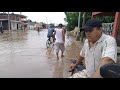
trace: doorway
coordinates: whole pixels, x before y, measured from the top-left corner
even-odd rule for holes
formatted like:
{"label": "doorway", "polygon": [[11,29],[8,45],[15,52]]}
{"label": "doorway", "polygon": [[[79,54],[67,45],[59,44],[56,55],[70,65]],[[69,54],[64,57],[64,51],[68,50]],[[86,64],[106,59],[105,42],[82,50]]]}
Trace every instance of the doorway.
{"label": "doorway", "polygon": [[19,28],[18,23],[17,25],[17,31]]}

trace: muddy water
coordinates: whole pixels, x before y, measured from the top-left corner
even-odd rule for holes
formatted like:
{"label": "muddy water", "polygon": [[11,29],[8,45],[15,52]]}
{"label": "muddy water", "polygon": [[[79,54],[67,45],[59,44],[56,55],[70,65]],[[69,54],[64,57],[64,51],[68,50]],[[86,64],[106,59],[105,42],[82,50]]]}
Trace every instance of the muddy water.
{"label": "muddy water", "polygon": [[10,32],[6,31],[4,34],[0,34],[0,78],[4,77],[5,78],[62,78],[69,77],[70,73],[68,72],[71,58],[77,58],[77,56],[82,46],[82,43],[80,46],[80,43],[76,42],[74,38],[66,35],[66,41],[65,45],[66,49],[65,53],[65,57],[59,59],[61,60],[57,61],[55,53],[55,50],[50,48],[48,49],[46,48],[46,44],[47,36],[46,38],[47,32],[47,30],[43,30],[38,33],[37,31],[32,30],[28,30],[24,31],[20,30],[18,31],[14,31]]}

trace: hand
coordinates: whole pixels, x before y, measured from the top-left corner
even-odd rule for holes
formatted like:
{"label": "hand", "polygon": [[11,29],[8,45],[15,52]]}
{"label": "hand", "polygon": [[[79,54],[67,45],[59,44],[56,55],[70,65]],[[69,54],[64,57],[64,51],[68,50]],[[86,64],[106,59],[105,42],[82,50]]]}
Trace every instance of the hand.
{"label": "hand", "polygon": [[71,64],[70,68],[70,72],[74,70],[75,69],[77,65],[75,64]]}

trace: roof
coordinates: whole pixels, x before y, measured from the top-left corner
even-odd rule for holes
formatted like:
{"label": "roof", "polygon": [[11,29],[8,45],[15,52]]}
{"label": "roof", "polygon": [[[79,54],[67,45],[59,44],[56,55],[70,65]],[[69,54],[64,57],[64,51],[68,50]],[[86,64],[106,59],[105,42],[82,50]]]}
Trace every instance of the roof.
{"label": "roof", "polygon": [[[8,15],[15,15],[18,16],[22,18],[26,18],[27,16],[19,14],[12,14],[14,13]],[[9,14],[7,13],[0,13],[0,15],[7,15]]]}

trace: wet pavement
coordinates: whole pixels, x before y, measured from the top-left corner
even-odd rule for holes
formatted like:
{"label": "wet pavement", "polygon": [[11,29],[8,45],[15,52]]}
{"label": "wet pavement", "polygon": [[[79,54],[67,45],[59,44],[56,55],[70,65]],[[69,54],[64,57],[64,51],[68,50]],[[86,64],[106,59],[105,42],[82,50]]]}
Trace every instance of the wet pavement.
{"label": "wet pavement", "polygon": [[[66,39],[65,48],[66,46],[65,56],[64,58],[60,58],[60,60],[58,60],[56,59],[55,50],[50,48],[48,50],[46,47],[46,43],[47,39],[46,34],[47,36],[47,30],[44,29],[38,33],[37,31],[33,30],[29,30],[23,31],[21,30],[17,31],[13,31],[9,32],[7,31],[3,34],[0,33],[0,78],[66,78],[70,76],[69,70],[70,60],[72,58],[77,58],[77,57],[82,46],[82,44],[81,45],[78,45],[78,41],[77,43],[72,36],[67,36],[66,34]],[[59,55],[60,57],[60,54]]]}

